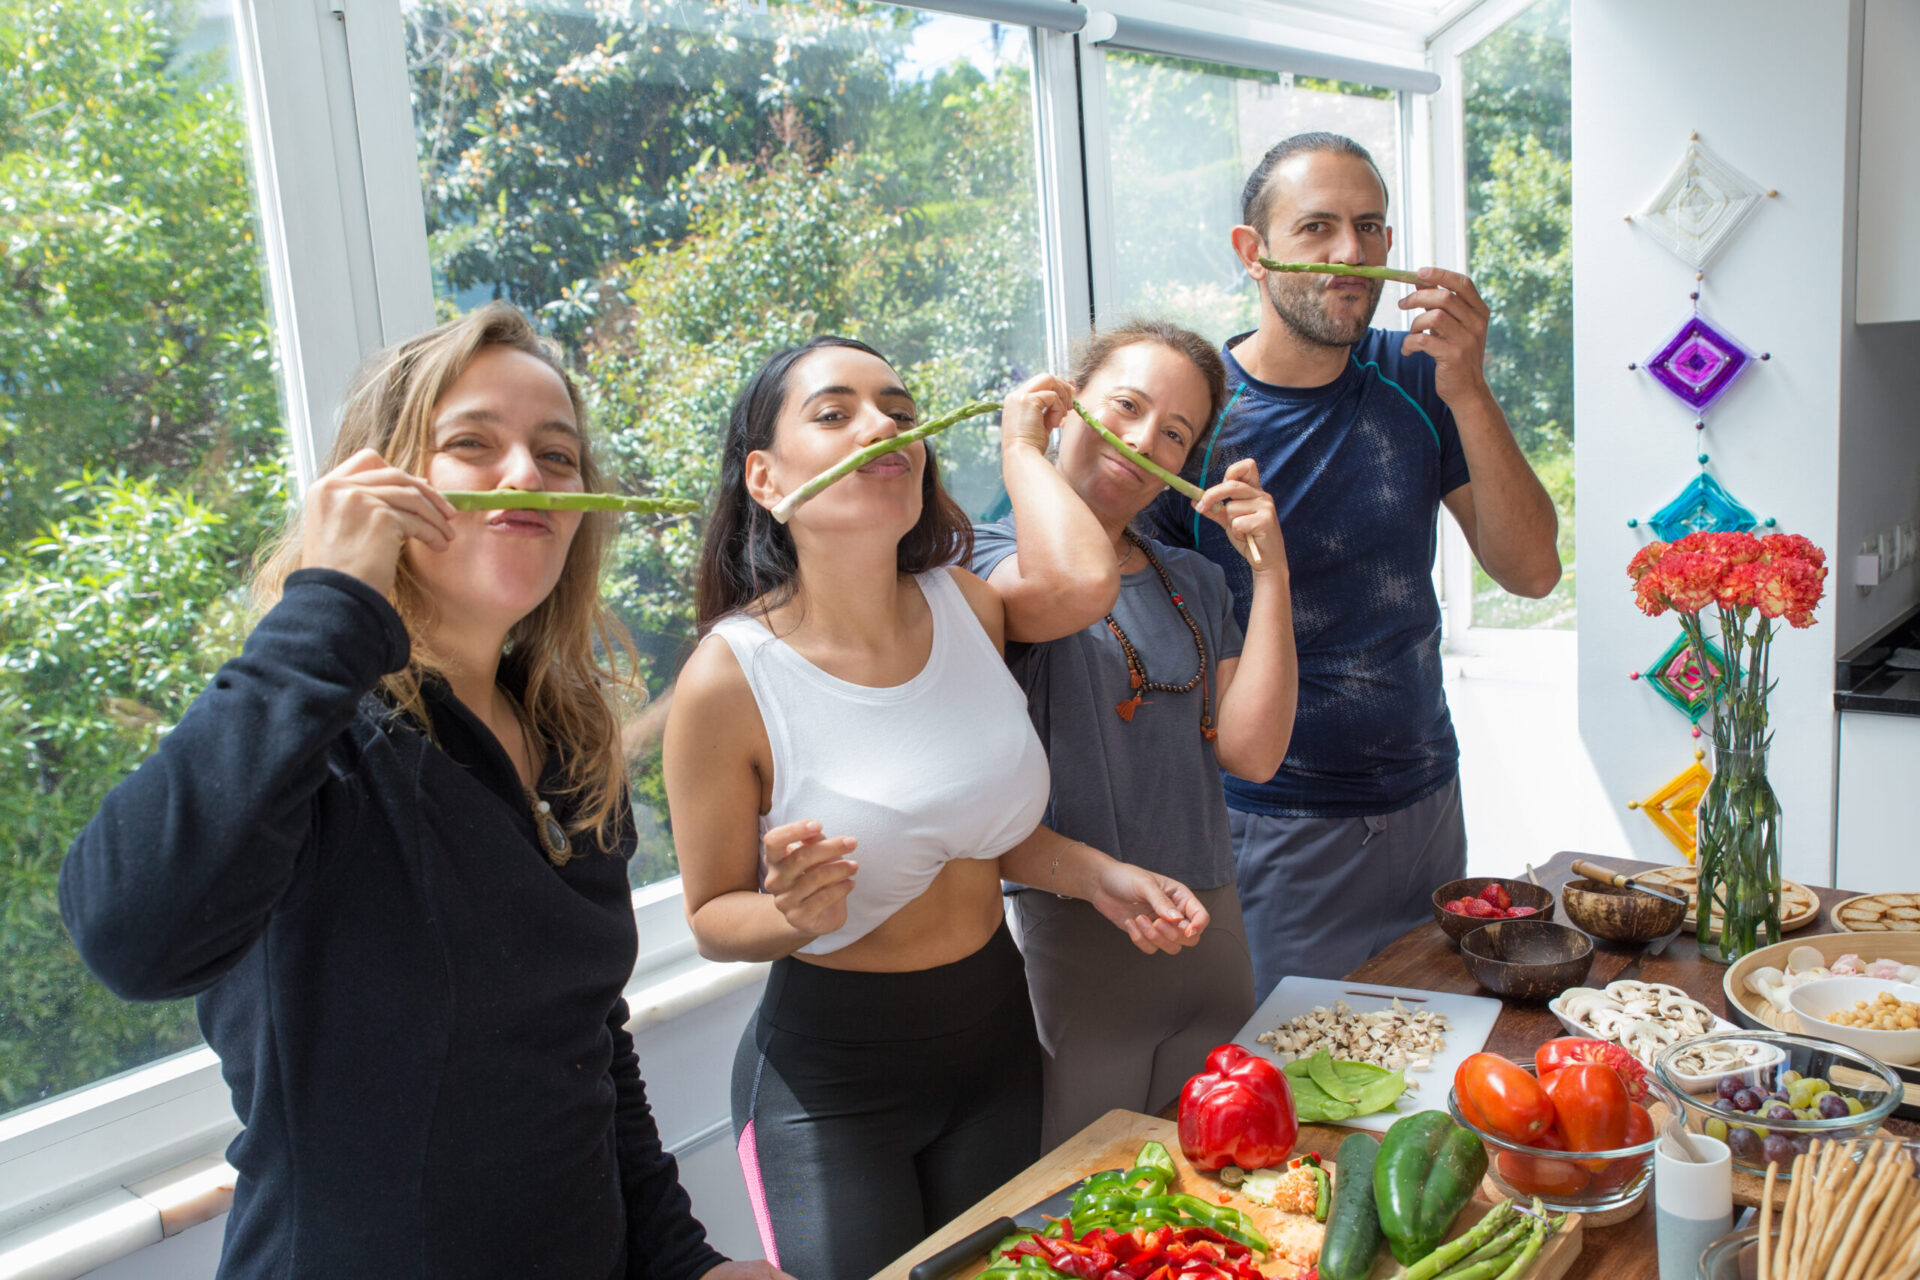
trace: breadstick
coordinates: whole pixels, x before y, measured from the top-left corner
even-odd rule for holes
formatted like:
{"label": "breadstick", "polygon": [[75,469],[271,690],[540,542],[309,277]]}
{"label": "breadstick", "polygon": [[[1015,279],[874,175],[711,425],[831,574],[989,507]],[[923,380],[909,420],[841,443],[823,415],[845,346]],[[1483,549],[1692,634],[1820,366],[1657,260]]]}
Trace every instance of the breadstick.
{"label": "breadstick", "polygon": [[[1852,1259],[1841,1274],[1840,1280],[1863,1280],[1868,1275],[1867,1268],[1892,1223],[1906,1208],[1905,1186],[1890,1179],[1871,1216],[1864,1214],[1860,1241],[1852,1253]],[[1889,1144],[1881,1144],[1881,1169],[1897,1178],[1904,1178],[1903,1158],[1886,1159]]]}
{"label": "breadstick", "polygon": [[1834,1187],[1837,1206],[1831,1206],[1816,1238],[1816,1245],[1808,1259],[1808,1276],[1813,1280],[1825,1276],[1830,1262],[1846,1231],[1854,1225],[1861,1200],[1867,1190],[1870,1180],[1862,1165],[1853,1158],[1860,1142],[1853,1140],[1847,1143],[1838,1160],[1839,1166]]}
{"label": "breadstick", "polygon": [[1892,1268],[1896,1255],[1920,1235],[1920,1194],[1916,1194],[1916,1189],[1910,1181],[1905,1193],[1908,1202],[1876,1244],[1866,1274],[1872,1280],[1896,1274]]}
{"label": "breadstick", "polygon": [[1802,1153],[1795,1155],[1791,1163],[1788,1187],[1781,1215],[1781,1233],[1775,1254],[1772,1272],[1762,1272],[1757,1280],[1788,1280],[1791,1252],[1798,1234],[1799,1209],[1813,1162],[1809,1155]]}
{"label": "breadstick", "polygon": [[1898,1173],[1885,1158],[1876,1159],[1876,1155],[1885,1150],[1881,1144],[1873,1144],[1878,1150],[1864,1159],[1855,1176],[1855,1185],[1861,1189],[1844,1216],[1845,1230],[1837,1236],[1823,1257],[1817,1260],[1817,1273],[1838,1280],[1851,1270],[1857,1270],[1853,1260],[1863,1247],[1863,1233],[1878,1206],[1883,1202],[1891,1181],[1890,1175]]}
{"label": "breadstick", "polygon": [[1779,1163],[1770,1161],[1766,1171],[1762,1203],[1758,1220],[1758,1280],[1769,1280],[1770,1275],[1773,1198]]}
{"label": "breadstick", "polygon": [[[1830,1163],[1831,1143],[1816,1139],[1810,1146],[1804,1186],[1799,1197],[1792,1251],[1787,1260],[1786,1280],[1800,1280],[1804,1271],[1803,1261],[1810,1249],[1814,1226],[1820,1219],[1812,1210],[1817,1207],[1822,1180]],[[1797,1184],[1802,1178],[1796,1177]]]}

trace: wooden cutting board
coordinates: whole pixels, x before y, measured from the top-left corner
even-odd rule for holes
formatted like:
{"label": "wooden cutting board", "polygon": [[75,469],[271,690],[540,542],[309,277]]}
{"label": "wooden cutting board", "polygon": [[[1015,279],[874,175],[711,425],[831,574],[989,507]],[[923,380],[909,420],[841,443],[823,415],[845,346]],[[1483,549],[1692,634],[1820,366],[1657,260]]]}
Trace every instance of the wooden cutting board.
{"label": "wooden cutting board", "polygon": [[[913,1264],[1001,1215],[1015,1215],[1082,1177],[1104,1169],[1130,1167],[1142,1144],[1151,1139],[1165,1144],[1179,1171],[1173,1187],[1216,1203],[1224,1187],[1215,1179],[1193,1169],[1181,1155],[1174,1121],[1114,1109],[1005,1184],[998,1190],[878,1274],[873,1280],[905,1280]],[[1543,1249],[1525,1280],[1562,1280],[1581,1250],[1582,1226],[1580,1215],[1571,1215]],[[1331,1127],[1311,1126],[1304,1129],[1298,1151],[1321,1150],[1326,1167],[1332,1168],[1331,1153],[1344,1133]],[[1493,1207],[1485,1184],[1456,1220],[1452,1234],[1463,1232]],[[1247,1213],[1262,1232],[1287,1215],[1234,1195],[1229,1203]],[[1372,1280],[1383,1280],[1399,1271],[1388,1250],[1382,1249]],[[1286,1261],[1271,1261],[1261,1270],[1276,1280],[1283,1280],[1297,1273]],[[954,1274],[955,1280],[971,1280],[987,1267],[984,1256]]]}

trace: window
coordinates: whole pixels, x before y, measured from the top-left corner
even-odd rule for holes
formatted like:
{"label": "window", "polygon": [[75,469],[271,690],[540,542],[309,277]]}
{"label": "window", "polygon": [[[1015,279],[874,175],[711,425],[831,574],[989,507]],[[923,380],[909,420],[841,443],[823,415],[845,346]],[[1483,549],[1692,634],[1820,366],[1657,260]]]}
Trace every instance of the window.
{"label": "window", "polygon": [[[444,315],[500,297],[526,308],[562,344],[584,385],[617,489],[705,498],[731,398],[767,354],[821,332],[865,339],[896,363],[926,412],[1006,389],[1046,364],[1029,37],[1026,29],[850,0],[776,4],[669,2],[485,4],[418,1],[407,6],[408,59],[436,301]],[[699,539],[698,518],[626,521],[608,594],[639,640],[651,692],[664,694],[693,642],[691,575]],[[659,767],[659,706],[640,716],[632,733],[642,841],[631,875],[635,887],[676,875]],[[997,433],[977,424],[942,436],[940,454],[949,486],[974,514],[987,514],[999,495]]]}
{"label": "window", "polygon": [[[1240,196],[1249,173],[1272,145],[1296,133],[1317,129],[1346,134],[1368,148],[1386,179],[1397,232],[1392,264],[1403,263],[1405,209],[1398,95],[1389,90],[1128,52],[1107,51],[1104,56],[1108,183],[1112,231],[1107,264],[1110,287],[1098,302],[1104,323],[1137,314],[1170,318],[1218,341],[1256,326],[1255,291],[1230,247],[1230,231],[1241,222]],[[1375,323],[1396,325],[1397,310],[1384,304]]]}
{"label": "window", "polygon": [[286,510],[288,474],[240,92],[231,67],[232,20],[225,3],[91,0],[84,4],[7,6],[0,14],[0,208],[5,210],[7,270],[0,278],[0,823],[0,1109],[3,1113],[199,1044],[191,1004],[125,1004],[87,975],[58,920],[54,884],[67,846],[110,788],[154,747],[244,635],[251,556]]}
{"label": "window", "polygon": [[1540,0],[1465,53],[1460,60],[1464,116],[1466,229],[1471,274],[1492,312],[1487,354],[1487,377],[1526,455],[1554,501],[1559,517],[1559,552],[1566,571],[1556,589],[1541,601],[1508,595],[1474,564],[1473,625],[1480,627],[1573,629],[1575,625],[1574,466],[1571,198],[1570,0]]}

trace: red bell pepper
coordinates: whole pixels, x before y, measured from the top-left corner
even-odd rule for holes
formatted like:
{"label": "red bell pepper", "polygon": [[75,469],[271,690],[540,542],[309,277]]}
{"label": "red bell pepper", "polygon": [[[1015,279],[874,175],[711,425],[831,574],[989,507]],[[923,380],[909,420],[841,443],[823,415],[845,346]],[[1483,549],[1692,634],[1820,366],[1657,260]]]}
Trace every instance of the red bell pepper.
{"label": "red bell pepper", "polygon": [[1178,1135],[1184,1155],[1198,1170],[1215,1171],[1230,1163],[1248,1170],[1282,1165],[1293,1150],[1299,1127],[1290,1087],[1284,1074],[1271,1061],[1234,1044],[1221,1045],[1208,1055],[1204,1069],[1186,1083],[1178,1105]]}

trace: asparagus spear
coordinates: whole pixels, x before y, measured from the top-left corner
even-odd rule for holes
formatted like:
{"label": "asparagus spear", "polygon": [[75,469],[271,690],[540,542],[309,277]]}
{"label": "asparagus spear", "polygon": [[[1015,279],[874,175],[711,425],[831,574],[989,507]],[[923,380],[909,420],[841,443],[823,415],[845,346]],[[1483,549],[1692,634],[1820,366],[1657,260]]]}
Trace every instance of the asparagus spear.
{"label": "asparagus spear", "polygon": [[1257,259],[1260,265],[1271,271],[1294,273],[1309,273],[1360,277],[1416,284],[1422,283],[1416,272],[1386,267],[1356,266],[1333,263],[1283,263],[1262,257]]}
{"label": "asparagus spear", "polygon": [[442,495],[457,510],[467,511],[505,509],[567,510],[607,510],[633,514],[683,514],[700,510],[701,503],[688,499],[630,496],[602,493],[580,493],[531,490],[495,490],[491,491],[444,491]]}
{"label": "asparagus spear", "polygon": [[[1109,429],[1076,398],[1071,402],[1074,411],[1125,459],[1166,483],[1170,488],[1191,500],[1198,501],[1204,493],[1199,487],[1167,470],[1139,453]],[[1250,562],[1256,567],[1263,566],[1263,561],[1257,545],[1249,539],[1248,544]]]}
{"label": "asparagus spear", "polygon": [[808,481],[772,509],[773,517],[783,525],[789,521],[795,509],[834,483],[877,459],[935,435],[961,422],[1000,409],[1000,402],[980,401],[967,404],[949,414],[929,421],[862,449]]}

